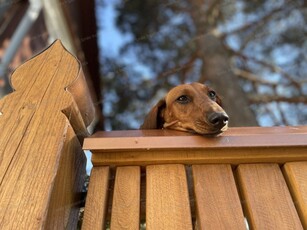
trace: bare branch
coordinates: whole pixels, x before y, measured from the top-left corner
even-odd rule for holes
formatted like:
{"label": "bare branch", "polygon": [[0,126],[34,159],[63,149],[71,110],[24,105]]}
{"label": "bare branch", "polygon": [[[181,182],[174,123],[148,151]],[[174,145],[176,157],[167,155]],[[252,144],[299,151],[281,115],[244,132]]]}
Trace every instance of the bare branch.
{"label": "bare branch", "polygon": [[243,58],[241,59],[252,61],[262,65],[268,68],[272,71],[278,73],[279,73],[285,77],[300,93],[302,93],[301,86],[301,82],[298,81],[292,76],[286,72],[281,68],[271,63],[266,62],[255,58],[256,57],[251,57],[244,54],[235,50],[234,50],[230,47],[226,45],[225,46],[233,55]]}
{"label": "bare branch", "polygon": [[265,113],[267,113],[268,117],[269,115],[272,120],[275,126],[276,125],[282,125],[279,123],[281,123],[271,109],[267,108],[269,107],[265,105],[264,108],[263,107]]}
{"label": "bare branch", "polygon": [[290,7],[287,1],[286,3],[274,9],[266,15],[265,15],[261,18],[257,20],[244,25],[244,26],[241,27],[229,32],[224,34],[223,37],[227,37],[226,36],[238,33],[245,31],[254,27],[258,27],[265,24],[268,21],[274,16],[279,13],[284,11],[288,11],[294,9]]}
{"label": "bare branch", "polygon": [[284,125],[289,125],[289,124],[284,113],[282,107],[281,109],[281,104],[279,103],[277,103],[277,107],[278,107],[282,122]]}
{"label": "bare branch", "polygon": [[251,94],[253,95],[249,95],[248,97],[251,103],[255,104],[259,104],[273,102],[279,102],[296,103],[300,103],[307,104],[307,97],[305,96],[286,97],[282,96],[274,95],[267,95]]}
{"label": "bare branch", "polygon": [[175,73],[177,73],[181,71],[184,71],[185,73],[189,72],[189,71],[194,65],[195,60],[197,59],[198,55],[197,53],[194,53],[191,57],[185,64],[177,66],[168,70],[164,71],[157,76],[158,81],[159,79],[167,77]]}
{"label": "bare branch", "polygon": [[276,87],[277,85],[277,83],[276,83],[262,79],[261,77],[256,75],[252,73],[241,69],[235,68],[233,68],[233,72],[238,76],[249,81],[256,83],[265,85],[269,85],[273,87]]}

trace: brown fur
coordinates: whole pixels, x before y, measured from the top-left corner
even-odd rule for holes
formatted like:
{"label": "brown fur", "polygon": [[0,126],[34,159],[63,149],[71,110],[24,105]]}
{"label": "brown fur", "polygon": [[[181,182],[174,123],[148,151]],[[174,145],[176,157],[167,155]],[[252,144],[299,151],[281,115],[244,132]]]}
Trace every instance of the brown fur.
{"label": "brown fur", "polygon": [[150,111],[147,115],[141,128],[142,129],[160,129],[164,128],[191,132],[195,132],[201,134],[218,134],[226,130],[228,126],[228,117],[226,113],[223,109],[220,97],[211,89],[206,85],[194,82],[194,83],[180,85],[172,89],[166,94],[165,98],[159,101]]}

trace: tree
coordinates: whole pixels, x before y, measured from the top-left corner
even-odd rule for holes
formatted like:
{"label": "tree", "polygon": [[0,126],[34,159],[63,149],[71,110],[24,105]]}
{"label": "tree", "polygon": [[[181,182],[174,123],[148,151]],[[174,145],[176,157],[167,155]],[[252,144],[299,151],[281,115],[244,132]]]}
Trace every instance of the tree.
{"label": "tree", "polygon": [[[134,85],[133,80],[138,75],[137,85],[141,86],[142,94],[135,91],[133,103],[138,103],[157,98],[161,93],[161,89],[169,88],[177,84],[192,81],[197,81],[211,84],[222,96],[225,107],[230,116],[231,126],[246,126],[260,124],[272,125],[305,124],[307,115],[307,102],[306,57],[306,45],[304,46],[306,35],[306,9],[303,1],[268,2],[264,1],[220,1],[180,0],[167,2],[160,0],[150,0],[146,1],[138,0],[126,0],[117,4],[117,25],[123,33],[128,33],[132,35],[133,39],[123,47],[121,56],[135,54],[138,62],[150,68],[154,76],[150,80],[142,78],[141,73],[137,72],[134,66],[126,66],[124,73],[117,73],[114,79],[122,79],[124,74],[127,81]],[[127,90],[122,104],[119,98],[119,107],[128,109],[129,104],[132,113],[136,107],[130,106],[128,99],[130,95]],[[115,58],[112,63],[121,62],[120,58]],[[117,84],[114,80],[113,89],[117,89]],[[120,93],[113,91],[114,95]]]}

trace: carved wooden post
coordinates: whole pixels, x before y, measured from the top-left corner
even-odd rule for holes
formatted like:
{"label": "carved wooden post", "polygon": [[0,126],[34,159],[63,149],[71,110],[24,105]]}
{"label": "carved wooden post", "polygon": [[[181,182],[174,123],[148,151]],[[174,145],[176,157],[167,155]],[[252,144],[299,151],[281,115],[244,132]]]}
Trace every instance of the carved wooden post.
{"label": "carved wooden post", "polygon": [[0,101],[0,229],[74,229],[77,223],[77,208],[78,204],[77,195],[81,190],[83,181],[83,174],[85,170],[85,159],[80,143],[87,134],[86,128],[92,120],[94,112],[92,103],[79,62],[65,50],[60,41],[56,41],[53,45],[18,68],[13,74],[11,80],[15,91]]}

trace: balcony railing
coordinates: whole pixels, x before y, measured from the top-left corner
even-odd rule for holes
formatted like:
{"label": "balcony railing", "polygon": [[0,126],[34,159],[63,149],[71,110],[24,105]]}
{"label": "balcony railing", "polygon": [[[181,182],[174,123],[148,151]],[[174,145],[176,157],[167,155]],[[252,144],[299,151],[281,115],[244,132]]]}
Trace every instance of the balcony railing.
{"label": "balcony railing", "polygon": [[221,136],[213,138],[168,130],[146,130],[99,132],[89,137],[86,128],[92,120],[94,113],[93,106],[80,65],[76,59],[65,50],[60,41],[56,41],[53,45],[18,68],[12,75],[12,85],[16,91],[0,100],[0,229],[76,229],[77,225],[85,170],[85,157],[81,148],[91,150],[93,166],[86,203],[82,229],[104,229],[108,226],[112,229],[139,229],[140,225],[149,229],[246,229],[247,224],[250,229],[307,229],[307,127],[231,128]]}

